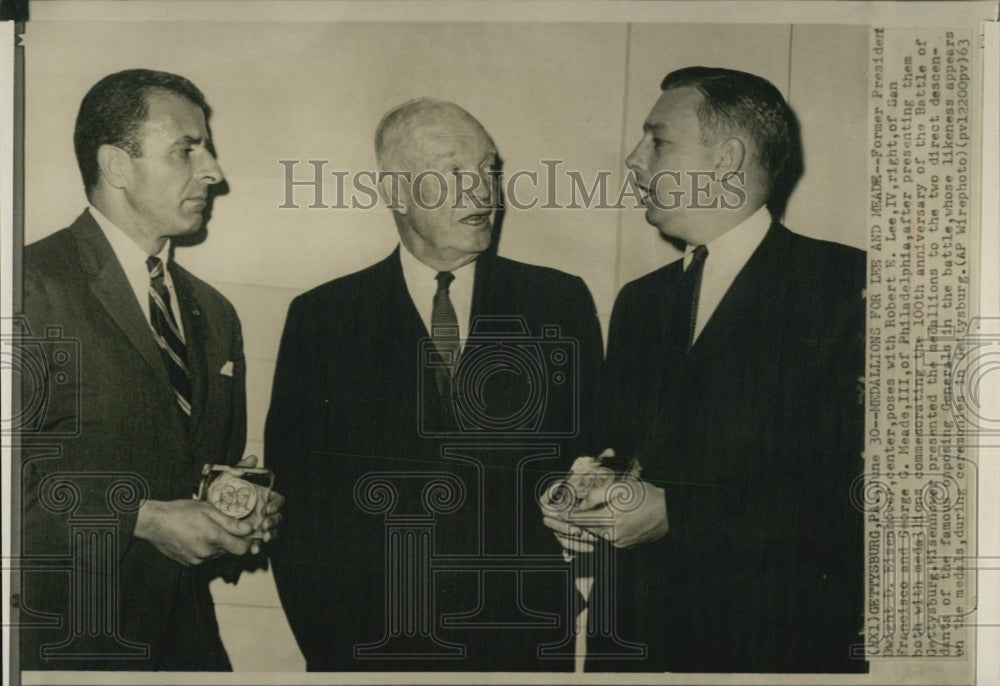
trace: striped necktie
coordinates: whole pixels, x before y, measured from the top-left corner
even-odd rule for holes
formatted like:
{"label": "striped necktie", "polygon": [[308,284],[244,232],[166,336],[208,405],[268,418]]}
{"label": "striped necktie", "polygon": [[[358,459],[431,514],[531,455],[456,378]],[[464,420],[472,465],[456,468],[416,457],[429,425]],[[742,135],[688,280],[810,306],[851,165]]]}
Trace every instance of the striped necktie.
{"label": "striped necktie", "polygon": [[150,256],[146,262],[150,277],[149,302],[150,320],[167,369],[177,402],[185,418],[189,418],[191,414],[191,381],[187,366],[186,345],[172,312],[170,295],[164,281],[164,265],[158,257]]}

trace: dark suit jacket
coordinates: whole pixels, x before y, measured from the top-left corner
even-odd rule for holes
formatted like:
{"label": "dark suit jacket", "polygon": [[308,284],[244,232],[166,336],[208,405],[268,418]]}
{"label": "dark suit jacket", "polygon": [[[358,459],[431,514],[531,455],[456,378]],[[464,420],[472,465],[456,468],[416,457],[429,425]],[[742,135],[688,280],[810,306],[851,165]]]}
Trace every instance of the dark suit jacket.
{"label": "dark suit jacket", "polygon": [[688,354],[684,354],[687,313],[679,298],[683,262],[677,261],[623,287],[612,312],[603,397],[609,403],[608,445],[640,457],[645,478],[665,488],[669,531],[662,540],[618,555],[619,629],[623,637],[648,645],[648,660],[594,662],[589,668],[604,670],[685,671],[867,671],[866,662],[850,659],[850,646],[862,642],[862,518],[849,499],[852,480],[862,473],[863,410],[858,380],[863,371],[865,255],[856,249],[802,237],[775,223],[735,280]]}
{"label": "dark suit jacket", "polygon": [[[208,586],[208,566],[186,568],[160,554],[150,543],[132,537],[140,498],[168,501],[192,497],[204,463],[236,462],[245,445],[245,367],[239,321],[233,307],[222,295],[172,261],[171,269],[187,344],[188,364],[192,374],[193,410],[189,429],[185,427],[161,355],[143,313],[108,242],[87,211],[69,227],[25,248],[24,312],[34,336],[23,349],[44,356],[46,405],[38,421],[23,433],[23,554],[33,562],[48,556],[49,570],[24,573],[22,621],[39,620],[32,613],[53,612],[59,626],[22,632],[24,669],[151,669],[196,670],[228,668],[229,664],[220,640]],[[219,373],[228,361],[232,376]]]}
{"label": "dark suit jacket", "polygon": [[[602,350],[599,327],[590,293],[578,277],[487,255],[478,258],[472,309],[482,335],[467,342],[461,358],[469,371],[455,407],[463,413],[461,422],[438,394],[426,354],[428,333],[407,291],[397,252],[378,264],[305,293],[292,302],[281,344],[265,436],[266,459],[288,495],[285,525],[272,557],[279,594],[310,670],[554,670],[571,668],[572,642],[566,613],[572,585],[554,538],[541,524],[535,488],[545,473],[560,472],[584,449]],[[416,593],[415,626],[407,626],[387,595],[387,577],[400,597]],[[427,539],[411,538],[409,552],[394,554],[398,527],[427,526]],[[428,576],[408,577],[403,568],[427,558],[434,569]],[[434,504],[422,486],[435,478],[442,484],[438,494],[455,505]],[[539,645],[562,645],[561,660],[538,657]],[[521,335],[497,317],[520,316],[528,329]],[[385,644],[366,653],[361,647],[384,640]],[[371,479],[392,483],[380,492]]]}

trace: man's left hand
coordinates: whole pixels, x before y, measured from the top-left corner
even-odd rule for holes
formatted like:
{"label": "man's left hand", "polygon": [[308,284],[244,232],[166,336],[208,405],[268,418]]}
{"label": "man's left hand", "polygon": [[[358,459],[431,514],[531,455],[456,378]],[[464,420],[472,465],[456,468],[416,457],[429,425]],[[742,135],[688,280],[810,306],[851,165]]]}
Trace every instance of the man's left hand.
{"label": "man's left hand", "polygon": [[[277,535],[277,529],[283,517],[280,511],[285,501],[284,495],[271,490],[267,504],[264,506],[262,519],[258,525],[256,531],[252,534],[255,538],[250,548],[250,552],[255,555],[260,553],[260,546],[261,542],[265,543],[275,539]],[[240,468],[253,468],[257,466],[258,458],[253,454],[242,459],[235,467]]]}

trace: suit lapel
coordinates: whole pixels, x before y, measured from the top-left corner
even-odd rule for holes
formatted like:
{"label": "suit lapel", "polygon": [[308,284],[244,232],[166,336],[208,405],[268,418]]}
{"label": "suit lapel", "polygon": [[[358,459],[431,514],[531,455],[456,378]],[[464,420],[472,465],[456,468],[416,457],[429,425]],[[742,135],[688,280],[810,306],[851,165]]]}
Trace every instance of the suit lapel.
{"label": "suit lapel", "polygon": [[[399,370],[400,378],[411,378],[414,397],[419,397],[422,426],[436,431],[451,429],[454,421],[450,407],[438,393],[434,369],[426,363],[425,351],[430,343],[430,335],[408,290],[398,252],[402,248],[398,247],[393,253],[379,265],[374,281],[385,285],[379,294],[380,306],[376,310],[381,315],[387,312],[389,320],[386,339],[390,341],[396,341],[402,356],[396,363],[402,365]],[[422,392],[416,395],[418,386]]]}
{"label": "suit lapel", "polygon": [[491,253],[484,253],[476,260],[473,294],[470,311],[470,318],[469,323],[470,329],[477,316],[491,313],[496,309],[494,303],[490,300],[493,294],[500,290],[491,286],[494,279],[496,263]]}
{"label": "suit lapel", "polygon": [[178,306],[185,334],[185,345],[187,357],[187,364],[191,378],[192,406],[190,433],[194,434],[206,404],[208,381],[206,353],[205,349],[206,335],[206,323],[189,281],[180,267],[171,259],[169,268],[178,300]]}
{"label": "suit lapel", "polygon": [[[424,338],[430,338],[430,334],[427,330],[419,311],[408,290],[402,268],[399,252],[402,248],[398,245],[395,251],[379,265],[380,271],[376,276],[375,281],[386,285],[383,292],[386,299],[383,311],[395,314],[390,318],[391,326],[396,329],[400,340],[409,340],[414,341]],[[422,335],[415,335],[417,331]]]}
{"label": "suit lapel", "polygon": [[84,213],[71,227],[79,247],[82,266],[92,278],[91,289],[94,295],[125,336],[149,365],[157,378],[161,381],[166,391],[173,393],[167,370],[149,324],[136,300],[128,280],[111,247],[100,228],[88,213]]}
{"label": "suit lapel", "polygon": [[685,311],[688,303],[682,302],[683,290],[683,277],[684,273],[683,260],[678,260],[669,266],[664,274],[666,285],[658,292],[662,299],[660,306],[661,316],[659,317],[660,327],[659,335],[663,348],[668,354],[670,359],[683,360],[687,343],[686,336],[687,330],[683,323],[687,321],[688,315]]}
{"label": "suit lapel", "polygon": [[788,265],[784,264],[789,231],[779,224],[773,223],[763,240],[740,271],[712,314],[692,348],[692,352],[698,349],[699,342],[718,336],[730,337],[743,336],[754,330],[765,332],[772,343],[776,343],[782,332],[781,324],[784,320],[784,294]]}

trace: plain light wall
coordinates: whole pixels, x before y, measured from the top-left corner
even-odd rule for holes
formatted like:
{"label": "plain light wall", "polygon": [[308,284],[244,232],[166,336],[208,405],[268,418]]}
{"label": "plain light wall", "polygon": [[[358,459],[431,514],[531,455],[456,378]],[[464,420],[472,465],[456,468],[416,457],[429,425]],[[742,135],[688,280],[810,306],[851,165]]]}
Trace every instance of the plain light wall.
{"label": "plain light wall", "polygon": [[[565,170],[577,170],[589,184],[606,170],[612,203],[625,179],[624,158],[640,138],[642,122],[659,95],[659,83],[669,70],[696,64],[743,69],[769,78],[789,99],[801,125],[806,171],[789,203],[785,220],[794,231],[860,247],[865,247],[867,26],[560,23],[481,23],[29,22],[26,35],[26,241],[31,242],[70,224],[86,204],[73,154],[72,129],[79,102],[91,85],[110,72],[141,66],[184,74],[204,91],[214,111],[210,124],[230,191],[216,200],[204,243],[176,249],[176,259],[230,297],[243,322],[248,368],[248,453],[261,454],[263,429],[279,337],[289,301],[304,290],[369,265],[387,255],[398,242],[389,210],[311,209],[312,189],[298,186],[293,193],[299,209],[285,209],[285,170],[278,160],[298,160],[296,179],[312,178],[311,160],[326,160],[325,170],[365,171],[374,167],[372,136],[384,111],[410,98],[429,95],[456,101],[480,120],[494,138],[509,174],[521,169],[538,172],[540,205],[548,192],[542,160],[560,160],[557,199],[570,200]],[[594,296],[605,333],[615,294],[623,284],[676,258],[677,254],[634,209],[541,209],[507,211],[500,246],[501,255],[582,275]],[[234,586],[213,586],[223,633],[237,669],[297,669],[302,667],[267,574],[254,574]],[[324,186],[325,203],[334,203],[337,188],[331,175]]]}

